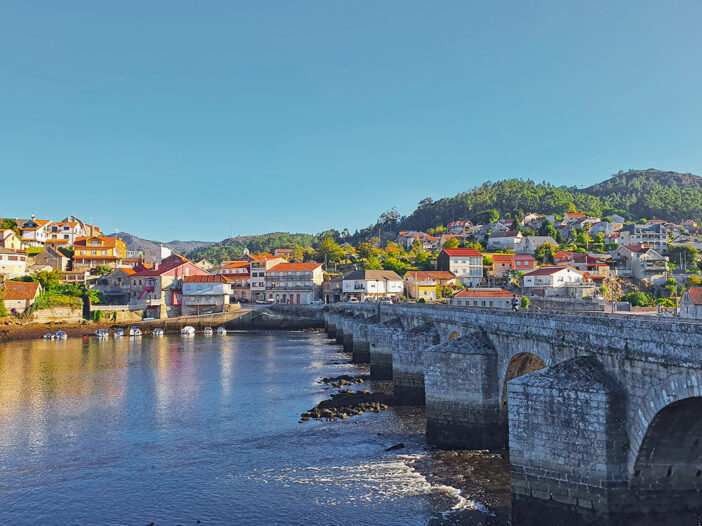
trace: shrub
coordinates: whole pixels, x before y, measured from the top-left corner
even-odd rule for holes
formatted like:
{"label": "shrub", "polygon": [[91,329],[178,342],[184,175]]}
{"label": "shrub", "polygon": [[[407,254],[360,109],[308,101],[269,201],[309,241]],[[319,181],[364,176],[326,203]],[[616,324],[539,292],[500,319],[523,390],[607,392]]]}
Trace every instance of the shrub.
{"label": "shrub", "polygon": [[419,298],[417,301],[417,303],[426,303],[425,299],[423,298]]}
{"label": "shrub", "polygon": [[624,301],[629,303],[633,306],[637,306],[644,307],[653,305],[656,299],[650,294],[643,292],[632,292],[620,298],[620,301]]}
{"label": "shrub", "polygon": [[521,308],[524,309],[529,309],[530,305],[530,301],[528,297],[526,296],[522,296],[521,303]]}

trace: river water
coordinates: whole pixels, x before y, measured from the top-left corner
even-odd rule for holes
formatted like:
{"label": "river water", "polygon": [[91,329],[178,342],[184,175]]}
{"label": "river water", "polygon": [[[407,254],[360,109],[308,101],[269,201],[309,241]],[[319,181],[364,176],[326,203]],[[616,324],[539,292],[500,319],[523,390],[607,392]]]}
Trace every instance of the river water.
{"label": "river water", "polygon": [[[323,377],[368,374],[367,366],[349,364],[347,356],[321,332],[239,333],[224,336],[184,338],[178,336],[100,341],[93,338],[56,342],[40,340],[0,345],[0,524],[187,525],[191,524],[284,525],[457,525],[502,524],[507,476],[504,458],[486,453],[441,453],[431,451],[424,442],[424,416],[421,409],[399,407],[333,422],[320,421],[298,422],[300,414],[331,395],[332,390],[318,381]],[[387,389],[386,385],[365,382],[353,388]],[[406,447],[388,453],[385,449],[400,442]]]}

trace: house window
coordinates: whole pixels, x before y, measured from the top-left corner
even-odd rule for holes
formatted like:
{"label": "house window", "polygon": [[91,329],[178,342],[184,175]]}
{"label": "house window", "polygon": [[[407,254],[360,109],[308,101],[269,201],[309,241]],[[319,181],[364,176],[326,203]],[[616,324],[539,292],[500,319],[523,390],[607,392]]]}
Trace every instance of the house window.
{"label": "house window", "polygon": [[97,251],[96,250],[92,250],[91,253],[91,255],[97,255]]}

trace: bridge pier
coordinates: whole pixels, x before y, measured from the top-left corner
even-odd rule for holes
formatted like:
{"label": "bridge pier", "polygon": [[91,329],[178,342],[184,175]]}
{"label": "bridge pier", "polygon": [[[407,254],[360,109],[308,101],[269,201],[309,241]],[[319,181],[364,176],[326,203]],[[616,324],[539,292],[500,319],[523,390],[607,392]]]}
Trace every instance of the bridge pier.
{"label": "bridge pier", "polygon": [[370,346],[368,332],[370,325],[375,322],[376,317],[374,316],[367,318],[361,314],[356,316],[353,326],[352,333],[353,337],[352,344],[352,363],[370,363]]}
{"label": "bridge pier", "polygon": [[335,334],[335,340],[337,344],[343,344],[344,328],[344,320],[345,316],[341,313],[339,313],[334,316]]}
{"label": "bridge pier", "polygon": [[370,377],[373,380],[393,380],[393,335],[404,330],[399,318],[393,318],[378,324],[370,324],[367,330],[369,343]]}
{"label": "bridge pier", "polygon": [[392,335],[392,359],[394,394],[396,399],[412,405],[424,405],[425,401],[424,368],[424,360],[423,356],[427,349],[436,345],[440,342],[439,333],[433,324],[429,323]]}
{"label": "bridge pier", "polygon": [[353,329],[356,322],[353,315],[346,315],[342,317],[343,336],[342,334],[341,344],[342,343],[344,352],[352,353],[353,349]]}
{"label": "bridge pier", "polygon": [[325,326],[325,330],[328,338],[332,339],[336,339],[336,329],[335,322],[334,318],[336,315],[330,312],[325,312],[324,314]]}
{"label": "bridge pier", "polygon": [[512,522],[519,525],[554,524],[619,524],[616,514],[626,495],[626,448],[628,441],[625,429],[625,397],[622,389],[607,373],[599,361],[591,357],[577,357],[544,370],[522,376],[508,383],[509,439],[511,470]]}
{"label": "bridge pier", "polygon": [[424,355],[424,384],[426,395],[426,441],[443,449],[491,449],[503,447],[507,444],[506,423],[501,414],[496,352],[482,332],[473,331],[428,349]]}

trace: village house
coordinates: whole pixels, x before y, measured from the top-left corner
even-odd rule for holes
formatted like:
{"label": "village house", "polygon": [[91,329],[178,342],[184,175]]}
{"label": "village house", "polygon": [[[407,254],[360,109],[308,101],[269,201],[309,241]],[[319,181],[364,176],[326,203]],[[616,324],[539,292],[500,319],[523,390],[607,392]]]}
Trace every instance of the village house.
{"label": "village house", "polygon": [[692,287],[684,292],[680,300],[680,314],[681,318],[702,320],[702,287]]}
{"label": "village house", "polygon": [[523,239],[523,235],[521,231],[512,230],[505,232],[497,232],[490,235],[487,242],[487,250],[515,250],[521,243]]}
{"label": "village house", "polygon": [[206,259],[202,259],[194,263],[196,266],[208,272],[212,272],[216,269],[215,265]]}
{"label": "village house", "polygon": [[570,224],[574,223],[580,219],[582,219],[586,218],[586,214],[584,213],[573,213],[569,212],[564,215],[564,221],[565,223]]}
{"label": "village house", "polygon": [[437,258],[437,270],[446,271],[450,272],[456,276],[463,285],[473,287],[477,286],[482,282],[483,276],[483,257],[481,253],[474,249],[462,249],[443,249]]}
{"label": "village house", "polygon": [[591,225],[589,232],[590,237],[595,238],[600,234],[603,234],[604,237],[608,237],[613,235],[617,230],[613,224],[608,222],[601,221],[595,223]]}
{"label": "village house", "polygon": [[89,270],[84,269],[82,270],[78,270],[62,271],[60,280],[62,284],[88,284],[94,276],[91,276]]}
{"label": "village house", "polygon": [[82,224],[76,221],[67,221],[65,222],[58,222],[52,223],[48,230],[48,234],[46,244],[56,247],[57,246],[61,246],[72,247],[77,237],[85,237],[86,235]]}
{"label": "village house", "polygon": [[593,276],[610,277],[610,268],[606,261],[600,258],[595,257],[585,253],[580,253],[568,251],[562,251],[554,253],[554,261],[557,266],[569,266],[582,272],[586,272]]}
{"label": "village house", "polygon": [[345,274],[343,278],[343,299],[346,301],[355,298],[361,301],[385,298],[398,298],[403,295],[404,287],[404,282],[402,278],[393,271],[383,270],[357,270]]}
{"label": "village house", "polygon": [[531,255],[525,254],[494,254],[492,257],[492,268],[494,279],[503,279],[508,277],[514,271],[523,273],[528,272],[534,269],[536,265],[536,261]]}
{"label": "village house", "polygon": [[274,256],[270,254],[260,254],[256,255],[246,255],[245,258],[249,259],[251,279],[250,277],[251,301],[267,301],[266,290],[266,276],[268,270],[277,265],[288,262],[283,258],[278,256]]}
{"label": "village house", "polygon": [[177,254],[173,254],[151,269],[147,269],[136,272],[130,277],[130,295],[129,306],[130,310],[146,310],[148,317],[161,318],[180,315],[182,303],[182,282],[184,278],[197,275],[210,275],[206,271],[202,270],[184,257]]}
{"label": "village house", "polygon": [[17,220],[21,233],[21,240],[25,245],[35,247],[43,247],[48,237],[48,230],[52,223],[50,220],[37,220],[33,215],[32,218],[28,220]]}
{"label": "village house", "polygon": [[450,234],[455,234],[464,235],[470,233],[472,225],[471,221],[453,221],[447,224],[447,232]]}
{"label": "village house", "polygon": [[609,216],[610,221],[615,225],[623,226],[626,221],[627,220],[623,217],[617,214],[613,214]]}
{"label": "village house", "polygon": [[24,249],[24,245],[20,237],[11,229],[0,229],[0,247],[11,250],[18,251]]}
{"label": "village house", "polygon": [[159,246],[150,248],[144,252],[144,262],[151,264],[158,264],[169,257],[173,254],[172,250],[160,243]]}
{"label": "village house", "polygon": [[422,244],[422,249],[426,251],[431,251],[436,250],[439,246],[440,239],[434,236],[432,236],[423,232],[413,231],[401,231],[397,241],[405,250],[409,250],[414,241],[417,240]]}
{"label": "village house", "polygon": [[26,274],[27,256],[24,252],[19,252],[3,248],[0,248],[0,281],[4,279],[9,279],[22,276]]}
{"label": "village house", "polygon": [[343,275],[331,277],[326,275],[323,284],[323,293],[324,301],[326,304],[339,302],[342,301],[343,289]]}
{"label": "village house", "polygon": [[224,261],[216,272],[219,275],[223,275],[229,283],[233,300],[247,302],[251,300],[250,262],[247,260],[241,260],[239,261]]}
{"label": "village house", "polygon": [[447,286],[456,285],[458,281],[457,277],[449,271],[408,271],[403,277],[405,284],[405,293],[406,297],[414,299],[423,299],[428,302],[437,300],[437,286]]}
{"label": "village house", "polygon": [[299,304],[311,304],[316,298],[320,298],[323,280],[322,264],[313,262],[303,263],[289,263],[285,262],[274,266],[267,270],[266,279],[266,294],[268,303]]}
{"label": "village house", "polygon": [[521,296],[501,288],[474,288],[472,289],[464,289],[453,296],[451,303],[453,305],[469,307],[511,309],[514,298],[521,301]]}
{"label": "village house", "polygon": [[516,247],[516,252],[522,254],[528,254],[533,255],[538,247],[545,243],[549,243],[555,246],[558,246],[558,243],[550,236],[525,236],[520,244]]}
{"label": "village house", "polygon": [[619,242],[623,245],[647,245],[660,252],[667,250],[668,244],[668,232],[665,223],[651,221],[645,224],[632,224],[624,225],[619,232]]}
{"label": "village house", "polygon": [[111,304],[115,304],[126,305],[129,301],[132,288],[131,283],[131,278],[137,272],[131,268],[120,268],[114,270],[109,274],[98,278],[96,282],[96,288],[102,293],[105,298],[106,303]]}
{"label": "village house", "polygon": [[196,315],[220,312],[224,312],[229,309],[231,293],[231,287],[225,276],[221,275],[191,275],[182,278],[182,296],[181,315]]}
{"label": "village house", "polygon": [[75,240],[74,245],[73,266],[74,270],[77,270],[105,265],[115,268],[121,267],[126,256],[126,246],[122,239],[111,237],[94,236],[90,237],[80,237]]}
{"label": "village house", "polygon": [[532,223],[540,223],[544,220],[544,216],[541,215],[537,213],[530,213],[525,215],[523,219],[523,223],[524,225],[528,225]]}
{"label": "village house", "polygon": [[620,245],[612,255],[611,259],[613,268],[617,275],[631,275],[637,279],[645,279],[659,285],[667,279],[669,258],[663,256],[651,247],[647,245]]}
{"label": "village house", "polygon": [[61,271],[67,271],[70,259],[62,253],[51,246],[47,246],[43,251],[34,256],[34,265],[47,265],[54,269]]}
{"label": "village house", "polygon": [[20,314],[29,309],[36,299],[42,292],[40,284],[35,282],[5,281],[1,295],[6,312]]}
{"label": "village house", "polygon": [[588,291],[582,289],[585,282],[583,272],[577,270],[566,266],[551,266],[536,269],[528,273],[523,276],[523,289],[528,295],[543,296],[549,297],[553,296],[572,297],[581,300]]}

